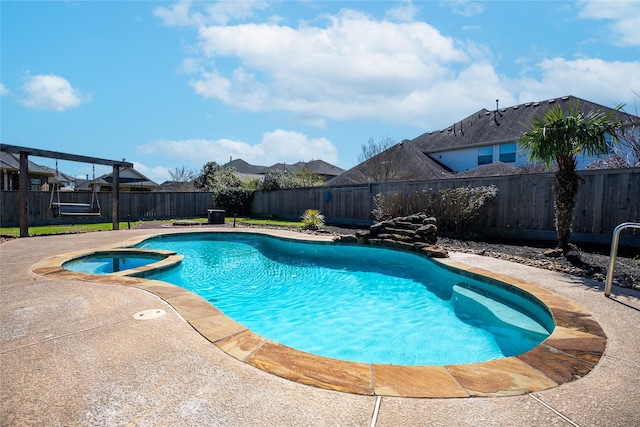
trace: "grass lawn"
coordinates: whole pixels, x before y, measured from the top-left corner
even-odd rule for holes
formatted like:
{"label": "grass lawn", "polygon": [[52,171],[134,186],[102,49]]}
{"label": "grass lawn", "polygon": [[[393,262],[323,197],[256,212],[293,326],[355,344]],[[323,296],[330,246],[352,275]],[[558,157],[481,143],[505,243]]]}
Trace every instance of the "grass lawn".
{"label": "grass lawn", "polygon": [[[107,231],[112,229],[112,222],[107,223],[87,224],[53,225],[43,226],[29,226],[29,235],[33,236],[40,235],[46,235],[76,233],[100,231]],[[300,227],[304,224],[300,221],[262,220],[242,217],[244,218],[236,218],[236,223],[239,224],[265,226]],[[0,235],[18,237],[20,233],[19,227],[0,227]],[[171,220],[151,221],[146,222],[140,221],[131,221],[131,229],[135,228],[145,223],[170,224],[179,220],[172,219]],[[188,219],[180,219],[179,221],[199,222],[206,223],[208,218],[192,218]],[[126,222],[120,222],[120,229],[128,229],[128,223]],[[234,218],[225,218],[226,222],[233,222]]]}

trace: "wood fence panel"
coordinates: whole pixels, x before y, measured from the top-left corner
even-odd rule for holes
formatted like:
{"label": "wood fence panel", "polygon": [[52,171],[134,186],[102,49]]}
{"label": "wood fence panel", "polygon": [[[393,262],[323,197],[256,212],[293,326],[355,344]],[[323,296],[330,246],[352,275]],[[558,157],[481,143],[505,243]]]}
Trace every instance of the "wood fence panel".
{"label": "wood fence panel", "polygon": [[[307,209],[319,209],[330,223],[358,225],[370,225],[373,220],[374,197],[380,193],[398,192],[417,199],[425,192],[437,193],[445,188],[472,187],[495,185],[498,189],[498,197],[484,207],[477,219],[477,226],[500,233],[513,235],[521,232],[530,236],[549,236],[555,233],[554,194],[554,173],[512,176],[447,179],[424,181],[414,181],[331,187],[317,187],[267,192],[256,191],[252,207],[253,215],[263,217],[278,217],[296,219]],[[640,168],[629,169],[582,171],[578,173],[584,178],[584,184],[578,193],[574,215],[574,232],[597,236],[603,241],[609,240],[614,228],[622,222],[640,222]],[[177,192],[120,192],[120,217],[125,221],[128,215],[133,220],[172,219],[207,216],[207,209],[212,208],[212,194],[200,192],[187,193]],[[77,222],[109,221],[111,217],[111,193],[97,193],[98,200],[103,214],[101,218],[54,218],[50,206],[51,194],[47,192],[29,192],[29,225]],[[2,191],[0,195],[0,221],[3,226],[18,226],[18,192]],[[91,203],[92,193],[60,192],[60,202]],[[630,231],[622,234],[640,236],[639,231]]]}
{"label": "wood fence panel", "polygon": [[[412,197],[426,191],[437,193],[445,188],[472,187],[494,185],[498,188],[498,197],[484,207],[477,219],[477,224],[482,228],[492,229],[513,235],[542,236],[555,236],[554,187],[555,179],[553,173],[544,173],[512,176],[446,179],[427,181],[381,183],[340,187],[322,187],[311,189],[301,189],[302,193],[296,193],[294,197],[298,200],[304,199],[304,191],[311,192],[317,196],[322,193],[323,202],[315,205],[325,216],[328,222],[339,223],[368,224],[372,222],[373,199],[376,194],[400,193]],[[573,227],[575,233],[598,236],[600,242],[609,239],[614,228],[621,222],[640,221],[640,167],[631,169],[580,171],[584,183],[577,196]],[[285,191],[271,192],[256,192],[252,212],[257,216],[275,216],[290,217],[300,214],[306,208],[288,199]],[[331,194],[330,202],[324,199],[326,192]],[[272,201],[278,199],[277,207]],[[296,212],[290,209],[296,205]]]}

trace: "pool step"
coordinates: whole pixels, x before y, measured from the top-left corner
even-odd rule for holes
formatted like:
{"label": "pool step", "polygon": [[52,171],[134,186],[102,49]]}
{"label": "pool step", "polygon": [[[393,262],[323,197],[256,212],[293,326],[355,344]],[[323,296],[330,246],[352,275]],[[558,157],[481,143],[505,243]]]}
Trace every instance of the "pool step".
{"label": "pool step", "polygon": [[499,301],[488,296],[486,292],[476,290],[469,285],[465,284],[453,285],[453,302],[455,311],[461,318],[467,316],[479,319],[491,327],[503,328],[514,327],[534,333],[548,335],[548,331],[539,323],[527,315]]}

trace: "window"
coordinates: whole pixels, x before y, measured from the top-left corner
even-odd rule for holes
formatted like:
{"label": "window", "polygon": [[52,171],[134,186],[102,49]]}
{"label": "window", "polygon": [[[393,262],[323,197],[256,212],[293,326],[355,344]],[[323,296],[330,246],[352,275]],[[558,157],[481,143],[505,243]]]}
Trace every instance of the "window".
{"label": "window", "polygon": [[499,161],[506,163],[516,163],[516,143],[511,143],[501,144],[499,148]]}
{"label": "window", "polygon": [[493,146],[487,146],[483,147],[479,147],[478,150],[478,165],[482,165],[489,164],[493,162]]}

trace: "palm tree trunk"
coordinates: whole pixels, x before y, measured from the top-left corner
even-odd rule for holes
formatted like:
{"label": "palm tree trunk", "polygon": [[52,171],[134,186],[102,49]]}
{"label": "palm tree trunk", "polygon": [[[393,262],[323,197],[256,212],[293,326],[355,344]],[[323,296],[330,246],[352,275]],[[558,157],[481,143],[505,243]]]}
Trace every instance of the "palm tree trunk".
{"label": "palm tree trunk", "polygon": [[565,254],[569,249],[569,242],[574,208],[576,203],[575,199],[580,185],[580,178],[576,172],[576,159],[572,156],[557,159],[558,170],[555,176],[555,194],[556,198],[555,202],[556,214],[556,228],[558,240],[558,246]]}

